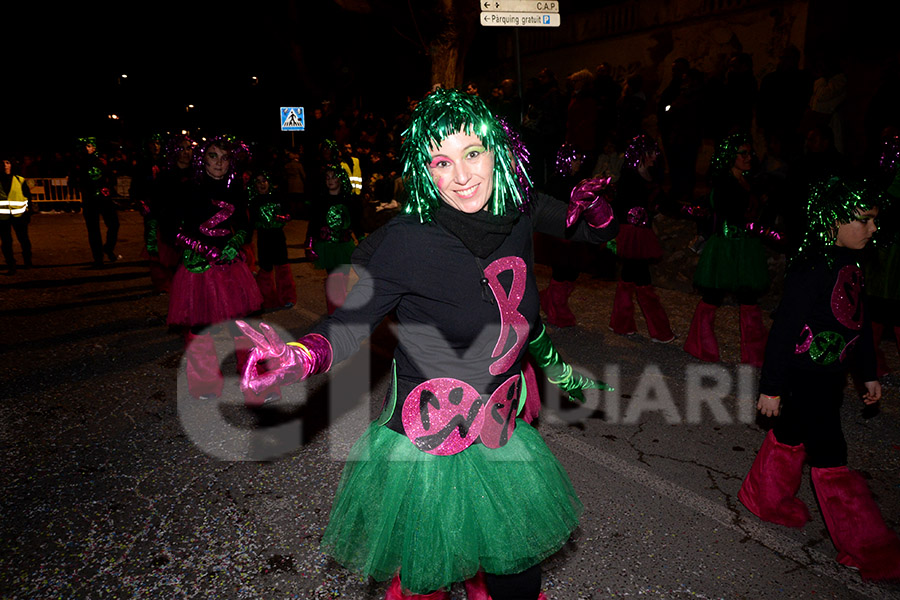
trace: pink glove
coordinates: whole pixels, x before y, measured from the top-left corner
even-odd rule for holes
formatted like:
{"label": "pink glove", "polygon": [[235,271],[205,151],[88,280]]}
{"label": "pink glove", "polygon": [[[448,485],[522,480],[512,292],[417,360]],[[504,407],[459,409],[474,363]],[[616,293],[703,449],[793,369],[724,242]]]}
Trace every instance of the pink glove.
{"label": "pink glove", "polygon": [[601,229],[609,225],[613,219],[613,210],[606,198],[611,192],[611,178],[604,178],[585,179],[573,188],[570,197],[565,226],[570,227],[582,216],[590,227]]}
{"label": "pink glove", "polygon": [[[236,320],[237,327],[256,345],[250,351],[241,376],[241,389],[263,398],[267,390],[303,380],[311,375],[325,372],[331,367],[332,357],[332,348],[327,339],[318,334],[308,334],[297,341],[286,344],[270,326],[264,323],[260,323],[261,334],[244,321]],[[262,369],[257,368],[262,361]]]}

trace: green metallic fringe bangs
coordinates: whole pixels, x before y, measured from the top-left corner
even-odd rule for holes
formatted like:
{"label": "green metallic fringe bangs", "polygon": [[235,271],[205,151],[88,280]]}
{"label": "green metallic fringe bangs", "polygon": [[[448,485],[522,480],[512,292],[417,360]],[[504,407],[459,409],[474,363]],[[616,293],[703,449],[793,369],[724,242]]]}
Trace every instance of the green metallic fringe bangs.
{"label": "green metallic fringe bangs", "polygon": [[884,207],[887,201],[887,197],[869,183],[865,178],[846,178],[834,176],[822,181],[813,183],[810,187],[810,193],[806,207],[806,222],[797,256],[807,256],[816,252],[822,252],[835,243],[838,225],[852,221],[857,218],[859,212],[875,207]]}
{"label": "green metallic fringe bangs", "polygon": [[511,207],[522,210],[526,201],[527,191],[520,186],[530,186],[529,178],[517,175],[514,153],[508,136],[502,125],[480,98],[458,90],[438,88],[420,101],[411,116],[411,123],[403,135],[401,154],[407,197],[404,212],[408,214],[418,214],[421,222],[430,221],[442,201],[428,167],[431,161],[431,150],[448,137],[461,131],[468,135],[476,135],[486,149],[492,152],[494,160],[493,190],[489,203],[489,210],[495,215],[503,215]]}

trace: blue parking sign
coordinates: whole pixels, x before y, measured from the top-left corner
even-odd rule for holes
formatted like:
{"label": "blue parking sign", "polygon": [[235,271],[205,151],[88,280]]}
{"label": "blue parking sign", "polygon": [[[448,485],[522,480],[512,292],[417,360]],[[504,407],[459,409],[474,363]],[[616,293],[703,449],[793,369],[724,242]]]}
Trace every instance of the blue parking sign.
{"label": "blue parking sign", "polygon": [[281,107],[281,131],[305,131],[305,124],[304,107]]}

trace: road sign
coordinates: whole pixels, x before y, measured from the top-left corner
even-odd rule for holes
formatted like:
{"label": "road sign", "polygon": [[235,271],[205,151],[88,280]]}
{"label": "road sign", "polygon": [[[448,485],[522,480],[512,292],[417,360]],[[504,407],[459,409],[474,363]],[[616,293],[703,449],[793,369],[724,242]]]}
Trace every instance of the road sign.
{"label": "road sign", "polygon": [[281,107],[281,131],[305,131],[305,124],[304,107]]}
{"label": "road sign", "polygon": [[518,0],[481,0],[481,12],[528,12],[555,13],[559,13],[559,1]]}
{"label": "road sign", "polygon": [[560,24],[560,15],[557,13],[537,13],[515,12],[481,12],[481,26],[537,27],[558,27]]}

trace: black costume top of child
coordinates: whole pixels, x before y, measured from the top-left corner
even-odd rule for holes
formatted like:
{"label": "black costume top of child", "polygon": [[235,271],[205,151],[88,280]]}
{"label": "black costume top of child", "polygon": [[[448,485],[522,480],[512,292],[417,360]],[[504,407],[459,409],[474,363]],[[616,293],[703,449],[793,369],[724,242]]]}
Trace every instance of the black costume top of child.
{"label": "black costume top of child", "polygon": [[792,264],[785,279],[784,292],[769,334],[759,388],[760,393],[774,396],[783,394],[793,371],[804,371],[810,373],[837,373],[852,367],[862,382],[876,380],[874,350],[870,320],[866,306],[863,275],[858,263],[862,252],[834,246],[827,249],[827,255],[808,259]]}

